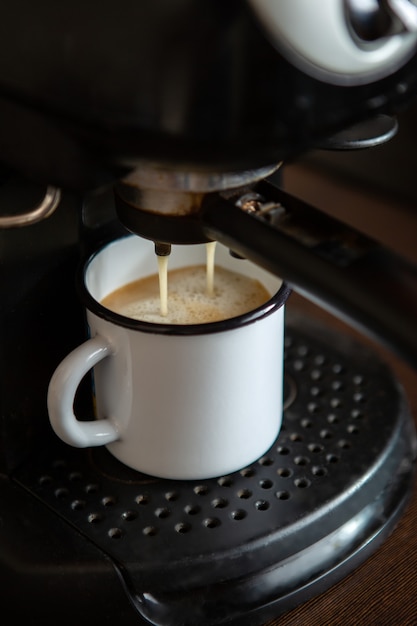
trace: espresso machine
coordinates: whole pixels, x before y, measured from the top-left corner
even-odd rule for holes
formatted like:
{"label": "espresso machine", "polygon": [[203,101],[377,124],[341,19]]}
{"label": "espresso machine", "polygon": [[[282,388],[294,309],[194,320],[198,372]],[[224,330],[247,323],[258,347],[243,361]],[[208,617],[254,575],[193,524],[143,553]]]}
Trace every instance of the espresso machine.
{"label": "espresso machine", "polygon": [[[280,183],[280,170],[310,150],[370,150],[395,136],[398,116],[417,96],[417,3],[413,0],[170,0],[64,2],[18,0],[3,7],[0,28],[0,167],[1,359],[2,371],[0,447],[0,597],[8,625],[86,623],[178,625],[263,624],[340,581],[377,549],[393,529],[409,500],[417,442],[407,401],[391,372],[373,353],[299,320],[287,326],[284,426],[274,447],[258,462],[231,475],[204,481],[168,481],[146,476],[123,466],[103,449],[81,450],[67,447],[51,432],[46,407],[48,383],[59,361],[86,336],[84,316],[74,283],[79,262],[103,243],[130,231],[155,242],[155,254],[168,255],[172,246],[219,240],[237,256],[245,257],[284,278],[291,288],[387,346],[414,368],[417,364],[417,271],[410,261],[387,249],[368,236],[286,192]],[[89,380],[75,399],[87,420],[93,414]]]}

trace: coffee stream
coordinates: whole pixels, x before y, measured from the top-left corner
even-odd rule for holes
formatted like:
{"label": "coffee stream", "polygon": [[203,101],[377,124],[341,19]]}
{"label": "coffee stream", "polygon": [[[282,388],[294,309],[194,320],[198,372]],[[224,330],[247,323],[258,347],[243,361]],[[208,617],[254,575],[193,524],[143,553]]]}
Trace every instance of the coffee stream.
{"label": "coffee stream", "polygon": [[[160,310],[161,316],[166,317],[168,314],[168,261],[169,255],[161,256],[158,255],[158,268],[159,282],[160,304]],[[206,244],[206,291],[209,296],[214,296],[214,281],[215,259],[216,242],[214,241]]]}
{"label": "coffee stream", "polygon": [[207,293],[210,297],[214,295],[214,280],[215,258],[216,242],[214,241],[206,244],[206,262],[207,270],[206,268],[207,278]]}
{"label": "coffee stream", "polygon": [[168,263],[169,255],[165,255],[163,256],[157,255],[158,265],[159,284],[160,302],[160,310],[161,316],[166,317],[168,314]]}

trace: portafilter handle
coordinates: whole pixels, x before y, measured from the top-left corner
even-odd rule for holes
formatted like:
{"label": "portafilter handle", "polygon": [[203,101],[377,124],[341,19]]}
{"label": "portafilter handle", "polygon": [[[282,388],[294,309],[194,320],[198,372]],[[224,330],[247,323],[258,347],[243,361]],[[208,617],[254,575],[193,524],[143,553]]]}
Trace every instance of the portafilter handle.
{"label": "portafilter handle", "polygon": [[238,192],[228,197],[221,193],[209,196],[205,199],[200,216],[204,233],[208,238],[218,240],[239,255],[282,277],[296,291],[388,347],[412,366],[417,368],[417,268],[397,254],[386,249],[377,242],[344,223],[325,214],[266,181],[261,181],[247,193]]}

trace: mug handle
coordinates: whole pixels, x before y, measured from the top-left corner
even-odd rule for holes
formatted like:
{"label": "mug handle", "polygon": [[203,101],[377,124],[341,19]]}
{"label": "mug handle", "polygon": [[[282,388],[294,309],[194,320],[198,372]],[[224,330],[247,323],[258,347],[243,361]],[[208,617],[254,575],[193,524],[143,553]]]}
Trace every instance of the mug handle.
{"label": "mug handle", "polygon": [[98,335],[82,344],[65,357],[55,371],[49,384],[47,401],[50,423],[56,434],[65,442],[70,445],[81,448],[86,447],[105,445],[118,439],[119,435],[116,429],[109,419],[103,419],[91,421],[79,421],[74,414],[74,402],[77,389],[84,375],[99,362],[113,353],[110,341]]}

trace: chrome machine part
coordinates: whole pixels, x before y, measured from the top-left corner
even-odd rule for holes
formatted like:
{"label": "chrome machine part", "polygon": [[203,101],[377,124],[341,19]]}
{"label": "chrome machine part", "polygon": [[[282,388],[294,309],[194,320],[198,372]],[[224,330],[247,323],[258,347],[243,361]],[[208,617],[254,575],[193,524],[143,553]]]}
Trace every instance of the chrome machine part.
{"label": "chrome machine part", "polygon": [[325,138],[320,142],[317,143],[317,149],[345,151],[350,150],[360,150],[375,147],[383,144],[389,141],[397,134],[398,128],[398,122],[396,118],[386,115],[376,115],[368,120],[359,122],[348,127],[329,137]]}
{"label": "chrome machine part", "polygon": [[416,49],[417,39],[417,7],[413,0],[283,0],[278,3],[272,3],[267,0],[248,0],[269,34],[275,46],[297,66],[308,74],[329,83],[351,85],[358,85],[375,81],[390,75],[405,64]]}
{"label": "chrome machine part", "polygon": [[174,243],[181,244],[209,241],[203,231],[199,214],[204,200],[208,194],[242,188],[254,184],[275,172],[280,164],[247,171],[222,173],[199,171],[184,172],[174,169],[160,168],[156,166],[144,165],[115,186],[115,197],[118,216],[123,225],[134,233],[159,243],[170,244]]}
{"label": "chrome machine part", "polygon": [[45,195],[41,202],[26,212],[13,215],[8,215],[0,216],[0,228],[10,228],[28,226],[36,223],[50,216],[59,205],[61,198],[61,191],[57,188],[49,185],[46,190]]}
{"label": "chrome machine part", "polygon": [[[196,204],[195,199],[206,193],[238,188],[258,181],[274,173],[281,166],[275,164],[248,171],[224,172],[198,171],[183,171],[173,168],[166,168],[149,164],[142,164],[137,169],[126,177],[117,185],[117,189],[140,208],[156,213],[180,215],[192,212]],[[190,199],[194,196],[194,200]]]}

